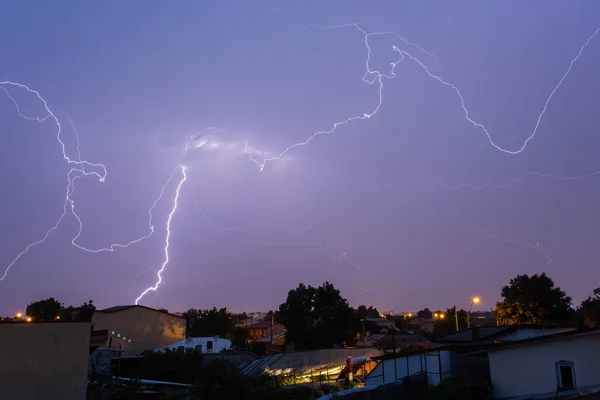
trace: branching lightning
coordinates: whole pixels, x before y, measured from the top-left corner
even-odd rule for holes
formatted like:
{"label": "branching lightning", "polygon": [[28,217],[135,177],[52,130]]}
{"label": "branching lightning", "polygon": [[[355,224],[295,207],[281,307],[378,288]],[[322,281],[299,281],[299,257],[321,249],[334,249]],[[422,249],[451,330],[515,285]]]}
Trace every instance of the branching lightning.
{"label": "branching lightning", "polygon": [[[279,160],[292,149],[306,145],[318,136],[332,133],[339,127],[353,121],[369,119],[379,111],[383,103],[383,78],[390,80],[396,78],[395,70],[398,64],[408,58],[418,64],[428,76],[436,80],[440,83],[453,89],[459,98],[464,112],[465,119],[474,126],[481,129],[485,134],[490,144],[499,151],[514,155],[521,153],[535,136],[547,108],[555,93],[560,87],[569,74],[573,66],[594,37],[600,32],[600,28],[593,33],[580,48],[577,54],[571,61],[562,77],[550,93],[545,102],[542,110],[538,116],[533,130],[518,149],[512,150],[502,147],[495,142],[485,126],[471,118],[463,96],[458,88],[453,84],[432,73],[426,65],[416,57],[394,45],[392,49],[400,55],[400,60],[391,63],[391,69],[389,74],[385,74],[377,70],[371,70],[371,48],[369,42],[370,36],[394,35],[407,45],[415,47],[422,52],[430,56],[435,57],[417,45],[406,40],[395,32],[375,32],[369,33],[355,23],[335,26],[317,27],[323,29],[336,29],[352,27],[360,31],[364,36],[365,45],[367,49],[366,63],[366,72],[362,79],[365,83],[372,84],[377,81],[379,100],[373,111],[359,116],[354,116],[335,123],[330,129],[316,132],[311,135],[305,140],[291,145],[286,148],[277,156],[266,158],[261,161],[255,159],[251,153],[246,151],[250,160],[258,166],[262,172],[268,162]],[[245,150],[249,149],[247,140]]]}
{"label": "branching lightning", "polygon": [[162,274],[166,267],[169,262],[169,252],[171,232],[171,223],[173,216],[177,210],[180,193],[180,190],[183,184],[187,179],[186,168],[183,166],[178,167],[181,171],[182,177],[177,186],[176,190],[172,209],[168,216],[166,226],[167,233],[165,239],[165,248],[164,246],[165,259],[161,267],[157,273],[158,279],[154,286],[149,287],[144,291],[136,298],[135,302],[136,306],[142,298],[150,291],[156,291],[162,282]]}
{"label": "branching lightning", "polygon": [[485,230],[469,229],[464,228],[455,223],[453,223],[456,229],[464,233],[471,233],[480,234],[485,236],[496,241],[504,243],[516,243],[524,245],[534,250],[540,254],[546,261],[541,268],[548,266],[553,260],[548,254],[541,250],[539,241],[535,244],[527,241],[517,239],[507,238],[502,238],[492,234]]}
{"label": "branching lightning", "polygon": [[[0,81],[0,87],[14,104],[19,115],[26,120],[41,122],[52,120],[56,126],[56,138],[61,148],[63,157],[69,166],[63,210],[56,223],[37,241],[30,244],[10,262],[0,280],[4,280],[12,266],[33,247],[45,242],[51,233],[58,228],[69,211],[78,222],[78,231],[71,240],[72,245],[83,251],[94,253],[111,252],[118,248],[125,248],[149,238],[154,234],[153,211],[163,196],[166,188],[179,170],[182,175],[176,187],[172,208],[167,218],[164,251],[164,261],[157,273],[157,282],[142,292],[135,300],[136,305],[149,291],[156,292],[163,281],[162,275],[170,260],[169,250],[172,231],[171,224],[173,216],[177,211],[181,188],[187,179],[186,167],[182,164],[176,168],[162,187],[159,195],[148,211],[149,219],[147,234],[124,244],[112,244],[108,247],[93,249],[77,244],[83,230],[83,223],[75,208],[75,202],[72,197],[75,190],[75,182],[82,177],[94,176],[104,183],[108,172],[103,164],[94,164],[82,159],[77,131],[73,128],[76,141],[77,160],[70,158],[61,137],[62,129],[59,120],[50,109],[45,99],[36,91],[21,83],[9,81]],[[249,146],[249,140],[244,141],[243,153],[262,171],[269,162],[281,160],[287,153],[296,148],[305,146],[319,136],[334,133],[338,128],[355,121],[369,119],[377,114],[383,105],[383,91],[385,79],[392,80],[396,77],[396,68],[402,61],[411,60],[418,64],[429,77],[454,90],[459,99],[466,120],[475,127],[483,131],[491,145],[501,152],[514,155],[523,152],[529,143],[537,134],[540,124],[550,102],[585,49],[600,30],[596,30],[585,42],[547,98],[541,111],[538,116],[533,130],[525,139],[521,146],[515,149],[507,149],[497,144],[485,126],[471,118],[460,90],[453,84],[430,72],[428,66],[407,51],[392,45],[392,50],[400,56],[398,60],[390,63],[390,71],[385,73],[373,68],[371,64],[372,51],[369,39],[375,36],[393,36],[403,42],[406,46],[416,49],[421,53],[434,58],[435,56],[414,43],[408,41],[395,32],[367,32],[356,23],[333,26],[321,27],[311,26],[320,29],[335,29],[352,28],[358,30],[363,36],[366,49],[365,70],[362,81],[377,88],[378,99],[374,107],[368,112],[335,122],[327,129],[314,132],[303,141],[290,145],[277,155],[272,157],[257,159],[255,150]],[[26,91],[36,96],[45,108],[46,115],[41,117],[33,117],[25,115],[9,88]],[[477,189],[506,187],[521,181],[528,176],[538,176],[558,180],[575,180],[600,175],[600,171],[588,175],[577,177],[560,177],[549,174],[533,173],[524,174],[517,179],[501,185],[484,185],[480,186],[465,184],[447,190],[457,190],[463,188],[473,188]],[[541,250],[539,245],[520,240],[500,238],[485,231],[466,229],[455,224],[456,228],[464,233],[478,233],[501,242],[511,242],[524,244],[540,253],[546,260],[547,265],[553,260]],[[191,135],[189,143],[185,145],[184,155],[190,150],[190,146],[200,147],[212,145],[208,141],[198,140],[202,133],[213,130],[221,132],[227,132],[214,126]],[[346,260],[358,270],[365,271],[347,259],[346,251],[339,255],[330,252],[324,248],[318,236],[316,245],[326,254],[332,256],[334,261]],[[218,230],[209,220],[207,215],[203,212],[205,217],[215,230]],[[234,231],[245,232],[249,228]],[[224,229],[220,231],[231,231],[235,229]]]}
{"label": "branching lightning", "polygon": [[[52,232],[58,228],[69,211],[78,223],[78,229],[76,234],[71,240],[72,245],[79,249],[87,252],[96,253],[107,251],[111,252],[118,248],[124,248],[140,242],[152,236],[154,232],[153,217],[153,211],[163,196],[166,187],[173,178],[175,170],[161,189],[158,197],[148,211],[149,217],[149,233],[143,236],[123,244],[116,243],[104,248],[93,249],[78,244],[77,240],[83,232],[83,222],[75,209],[75,202],[72,197],[75,190],[75,181],[86,176],[96,176],[100,182],[105,182],[107,171],[104,165],[91,163],[81,159],[79,136],[73,127],[76,143],[77,160],[73,160],[68,156],[65,143],[61,140],[62,127],[58,119],[50,109],[45,99],[36,91],[23,84],[9,81],[0,82],[0,87],[14,104],[19,115],[26,120],[41,122],[50,119],[54,121],[57,130],[56,137],[61,147],[63,157],[72,167],[67,174],[67,181],[65,199],[63,205],[63,211],[54,225],[45,233],[41,239],[30,244],[10,262],[0,280],[4,280],[12,266],[33,247],[45,242]],[[31,117],[24,114],[15,98],[9,92],[7,86],[26,90],[27,92],[35,95],[42,103],[47,113],[45,117]],[[93,171],[100,168],[100,173]],[[69,117],[72,127],[73,122]]]}

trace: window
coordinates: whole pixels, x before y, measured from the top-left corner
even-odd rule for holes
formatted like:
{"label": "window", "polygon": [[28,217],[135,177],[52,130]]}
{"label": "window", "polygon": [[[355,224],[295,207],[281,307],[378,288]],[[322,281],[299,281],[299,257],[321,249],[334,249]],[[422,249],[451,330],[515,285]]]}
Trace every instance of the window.
{"label": "window", "polygon": [[567,390],[576,388],[575,374],[574,369],[574,362],[566,361],[561,361],[555,363],[557,378],[557,388],[560,390]]}

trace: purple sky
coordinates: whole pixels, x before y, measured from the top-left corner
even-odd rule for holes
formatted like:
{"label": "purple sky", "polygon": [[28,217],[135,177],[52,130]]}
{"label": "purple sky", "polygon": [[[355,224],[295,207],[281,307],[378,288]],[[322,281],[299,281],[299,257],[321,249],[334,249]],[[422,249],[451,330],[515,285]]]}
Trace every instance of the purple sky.
{"label": "purple sky", "polygon": [[[600,33],[591,40],[551,99],[534,137],[518,155],[497,149],[519,150],[534,130],[545,103],[584,44],[599,27],[600,3],[589,0],[567,5],[564,1],[487,3],[405,2],[312,1],[276,2],[132,2],[72,3],[71,7],[29,6],[20,1],[5,6],[1,35],[0,80],[21,83],[39,92],[60,122],[67,155],[77,161],[76,128],[82,159],[104,165],[108,173],[104,184],[91,175],[76,180],[72,197],[84,228],[75,243],[93,251],[149,235],[148,211],[171,174],[175,172],[153,212],[154,234],[142,242],[110,252],[89,253],[70,244],[80,228],[70,212],[48,238],[18,259],[0,284],[0,315],[10,315],[30,302],[52,296],[69,305],[92,299],[100,307],[131,303],[152,284],[164,260],[166,225],[184,164],[187,174],[171,224],[170,259],[163,274],[164,283],[141,299],[141,304],[173,311],[216,306],[248,311],[274,309],[299,282],[316,285],[329,280],[356,306],[363,303],[397,311],[469,305],[470,296],[481,295],[483,309],[491,308],[510,279],[520,273],[546,272],[578,303],[599,286],[600,182],[598,95],[600,91]],[[38,122],[21,118],[11,99],[0,90],[0,122],[3,134],[0,275],[29,244],[40,240],[61,216],[69,169],[57,140],[57,126],[51,118]],[[346,119],[374,113],[379,101],[378,83],[365,84],[367,51],[364,34],[354,27],[323,29],[311,27],[355,23],[368,32],[396,32],[434,57],[392,35],[370,35],[370,70],[389,75],[395,62],[395,79],[383,78],[383,103],[373,117],[344,124],[260,168],[243,152],[246,139],[257,163]],[[25,116],[45,118],[43,103],[23,89],[3,83]],[[456,91],[432,78],[407,53],[461,92],[471,119],[484,125],[490,136],[467,120]],[[190,136],[213,125],[226,131],[209,130],[190,143]]]}

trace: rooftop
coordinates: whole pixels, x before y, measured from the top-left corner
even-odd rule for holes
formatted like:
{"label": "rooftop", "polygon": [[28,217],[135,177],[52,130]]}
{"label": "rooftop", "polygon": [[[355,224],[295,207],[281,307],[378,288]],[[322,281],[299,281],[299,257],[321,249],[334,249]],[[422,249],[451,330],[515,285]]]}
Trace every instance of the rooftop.
{"label": "rooftop", "polygon": [[146,309],[165,314],[184,319],[184,317],[164,311],[140,305],[122,305],[118,306],[115,306],[100,310],[96,310],[95,312],[108,313],[114,313],[126,310],[133,308],[141,308]]}

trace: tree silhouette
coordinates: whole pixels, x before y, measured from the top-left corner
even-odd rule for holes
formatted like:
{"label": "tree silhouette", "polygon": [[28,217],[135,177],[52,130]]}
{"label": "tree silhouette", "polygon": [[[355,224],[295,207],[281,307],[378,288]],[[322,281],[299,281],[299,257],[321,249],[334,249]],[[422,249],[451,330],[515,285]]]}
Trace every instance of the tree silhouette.
{"label": "tree silhouette", "polygon": [[510,284],[502,288],[501,294],[504,300],[497,303],[497,317],[500,323],[509,324],[529,324],[546,323],[552,321],[566,320],[572,318],[573,310],[571,304],[571,297],[567,296],[559,287],[555,287],[551,278],[543,273],[530,276],[523,274],[511,279]]}
{"label": "tree silhouette", "polygon": [[581,303],[580,309],[583,313],[584,321],[586,325],[592,328],[600,328],[600,288],[596,288],[593,293],[593,296],[590,296],[585,300]]}
{"label": "tree silhouette", "polygon": [[35,321],[50,321],[54,320],[58,317],[60,312],[63,307],[58,301],[52,297],[47,299],[34,302],[28,305],[26,309],[26,315],[31,318]]}
{"label": "tree silhouette", "polygon": [[281,304],[275,315],[276,321],[286,327],[286,342],[294,344],[296,348],[301,349],[330,348],[336,345],[353,339],[355,333],[353,327],[354,322],[352,309],[348,304],[347,300],[341,296],[339,291],[330,282],[326,282],[321,286],[317,288],[300,283],[297,288],[289,291],[286,302]]}

